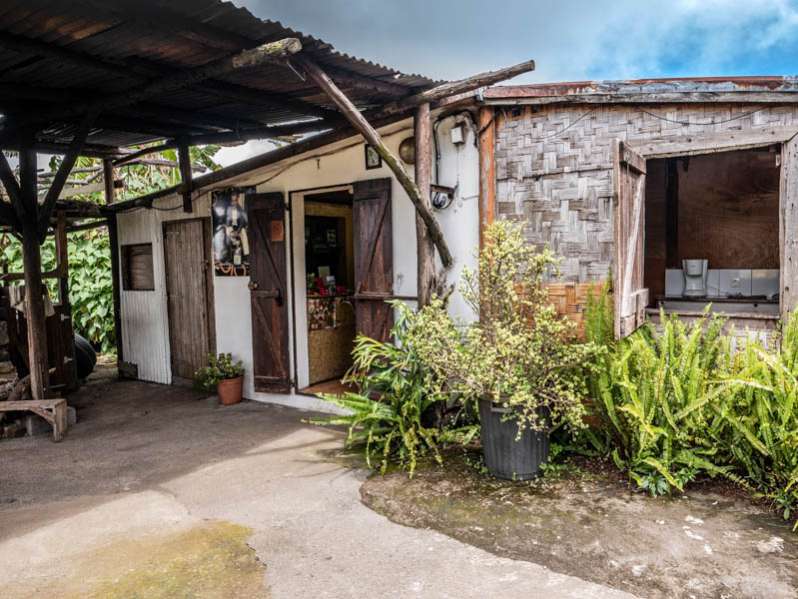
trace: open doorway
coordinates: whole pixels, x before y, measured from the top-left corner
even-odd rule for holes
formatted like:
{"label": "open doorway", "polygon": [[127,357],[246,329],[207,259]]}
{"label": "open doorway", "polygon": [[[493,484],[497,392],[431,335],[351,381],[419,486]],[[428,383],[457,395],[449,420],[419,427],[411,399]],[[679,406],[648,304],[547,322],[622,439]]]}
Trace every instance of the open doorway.
{"label": "open doorway", "polygon": [[304,199],[304,231],[306,302],[308,345],[308,386],[301,391],[307,393],[335,393],[343,390],[340,380],[352,364],[351,354],[356,333],[354,298],[355,270],[353,207],[353,194],[346,190],[307,195]]}
{"label": "open doorway", "polygon": [[710,303],[713,311],[739,317],[777,318],[779,314],[780,267],[779,206],[780,171],[779,146],[757,148],[689,156],[646,160],[645,215],[645,254],[644,275],[649,307],[687,315],[699,313]]}

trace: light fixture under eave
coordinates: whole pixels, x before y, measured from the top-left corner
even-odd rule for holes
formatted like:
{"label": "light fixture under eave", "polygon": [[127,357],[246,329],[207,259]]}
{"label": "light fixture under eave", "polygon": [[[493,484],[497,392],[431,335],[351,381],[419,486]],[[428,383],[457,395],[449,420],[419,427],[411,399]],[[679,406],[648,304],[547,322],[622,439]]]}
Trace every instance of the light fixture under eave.
{"label": "light fixture under eave", "polygon": [[404,163],[411,165],[415,163],[415,137],[409,137],[402,141],[399,146],[399,156]]}

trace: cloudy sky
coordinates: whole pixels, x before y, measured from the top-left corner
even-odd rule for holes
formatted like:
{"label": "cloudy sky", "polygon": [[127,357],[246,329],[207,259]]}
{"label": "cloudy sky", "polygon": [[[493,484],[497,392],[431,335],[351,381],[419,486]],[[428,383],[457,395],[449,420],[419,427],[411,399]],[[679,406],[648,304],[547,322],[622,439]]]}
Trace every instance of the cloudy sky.
{"label": "cloudy sky", "polygon": [[[533,82],[675,76],[746,75],[798,75],[798,0],[479,0],[233,0],[261,18],[277,20],[290,27],[332,43],[339,50],[407,71],[442,79],[453,79],[535,58],[537,71],[519,78],[513,82]],[[232,151],[231,159],[239,159],[257,149],[248,147]]]}
{"label": "cloudy sky", "polygon": [[798,1],[780,0],[492,0],[235,0],[259,17],[276,21],[331,42],[337,49],[408,71],[449,79],[534,58],[538,68],[526,81],[543,81],[697,75],[798,74]]}

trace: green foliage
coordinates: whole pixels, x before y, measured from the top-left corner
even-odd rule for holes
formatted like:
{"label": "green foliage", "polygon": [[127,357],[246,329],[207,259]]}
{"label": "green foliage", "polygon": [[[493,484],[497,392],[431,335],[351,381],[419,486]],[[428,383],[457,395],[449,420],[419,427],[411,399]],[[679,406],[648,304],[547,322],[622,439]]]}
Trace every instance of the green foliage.
{"label": "green foliage", "polygon": [[[105,353],[115,353],[116,343],[114,333],[113,292],[109,238],[105,229],[97,229],[89,231],[72,233],[68,235],[69,280],[69,297],[72,307],[74,329]],[[134,163],[117,168],[117,174],[124,182],[124,188],[117,199],[124,199],[148,193],[179,182],[178,170],[168,165]],[[0,235],[0,257],[11,272],[23,272],[21,245],[18,240],[8,235]],[[101,162],[97,159],[79,156],[70,176],[70,180],[80,180],[88,183],[97,179],[101,170]],[[213,171],[220,167],[212,158],[220,148],[216,146],[190,147],[192,162]],[[54,241],[50,237],[42,247],[42,266],[45,271],[56,267]],[[177,152],[172,149],[151,156],[157,160],[177,161]],[[78,199],[100,203],[104,202],[101,192],[76,196]],[[55,173],[62,160],[62,156],[53,156],[49,163],[51,173]],[[57,291],[52,280],[47,280],[50,297],[57,298]]]}
{"label": "green foliage", "polygon": [[[115,343],[113,313],[113,298],[110,251],[107,232],[98,229],[68,234],[69,285],[72,308],[74,330],[86,338],[104,353],[111,353],[115,351]],[[2,259],[8,266],[11,272],[23,272],[21,243],[6,236],[6,244],[0,243]],[[53,269],[56,264],[54,241],[50,237],[42,247],[42,267],[44,271]],[[53,280],[47,281],[48,292],[53,299],[59,296]]]}
{"label": "green foliage", "polygon": [[447,384],[449,391],[464,401],[473,403],[486,398],[509,409],[509,417],[516,420],[520,434],[524,429],[551,430],[564,424],[574,429],[582,428],[585,413],[584,402],[587,397],[585,374],[593,368],[600,349],[594,344],[576,342],[574,322],[558,315],[543,285],[547,275],[556,273],[556,261],[549,250],[538,252],[526,242],[518,225],[500,220],[486,230],[484,247],[480,254],[478,272],[465,270],[462,288],[463,296],[479,319],[462,329],[453,324],[439,301],[424,309],[427,342],[422,345],[423,358]]}
{"label": "green foliage", "polygon": [[740,467],[750,484],[775,503],[786,519],[796,519],[795,529],[798,529],[798,409],[798,317],[791,317],[786,324],[779,352],[770,352],[755,343],[749,343],[744,351],[737,355],[734,370],[725,381],[729,396],[716,410],[726,425],[722,433],[724,449],[730,462]]}
{"label": "green foliage", "polygon": [[315,421],[324,425],[343,425],[348,427],[347,447],[362,450],[369,467],[378,467],[383,474],[391,462],[408,470],[411,477],[421,457],[430,456],[440,463],[442,459],[440,449],[443,443],[468,443],[476,435],[477,427],[462,406],[454,404],[444,391],[443,382],[423,361],[418,352],[418,343],[424,336],[425,318],[414,312],[401,302],[391,302],[398,316],[391,333],[393,342],[381,342],[362,336],[357,337],[353,353],[354,363],[344,382],[356,385],[359,392],[340,395],[321,395],[323,399],[346,410],[348,414]]}
{"label": "green foliage", "polygon": [[223,380],[237,378],[243,375],[244,371],[243,363],[240,361],[234,361],[230,353],[221,353],[217,355],[209,354],[208,359],[208,366],[199,369],[195,372],[194,377],[195,387],[201,391],[210,392],[214,392],[219,382]]}
{"label": "green foliage", "polygon": [[612,440],[612,457],[618,467],[628,471],[639,486],[655,495],[669,492],[672,488],[680,491],[700,474],[717,475],[731,475],[729,467],[718,466],[718,442],[723,422],[714,410],[723,398],[724,388],[718,385],[718,375],[727,369],[729,354],[728,339],[721,334],[723,319],[705,316],[688,325],[663,313],[661,317],[661,330],[655,334],[649,329],[643,329],[617,345],[594,380],[596,407]]}
{"label": "green foliage", "polygon": [[[647,327],[616,344],[604,325],[586,325],[588,336],[608,348],[599,368],[591,377],[592,415],[602,423],[583,434],[579,441],[608,456],[644,490],[656,496],[683,489],[687,483],[702,475],[725,477],[772,500],[786,519],[795,519],[798,506],[798,316],[788,319],[778,349],[767,349],[754,340],[746,340],[744,350],[733,350],[730,334],[722,334],[723,319],[706,315],[689,325],[661,313],[661,325],[657,331]],[[612,310],[606,292],[587,306],[586,322],[603,323]]]}

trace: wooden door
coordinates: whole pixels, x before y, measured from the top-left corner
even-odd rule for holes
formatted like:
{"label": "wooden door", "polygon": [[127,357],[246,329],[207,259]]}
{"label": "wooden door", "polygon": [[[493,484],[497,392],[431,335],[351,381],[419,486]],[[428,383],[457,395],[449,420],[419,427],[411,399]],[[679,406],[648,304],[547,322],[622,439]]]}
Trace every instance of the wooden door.
{"label": "wooden door", "polygon": [[[357,331],[369,337],[383,341],[388,339],[393,321],[393,308],[384,302],[393,296],[393,257],[391,195],[391,178],[356,182],[353,191],[353,214],[355,269],[355,306]],[[408,240],[410,251],[415,249],[415,240]]]}
{"label": "wooden door", "polygon": [[635,152],[623,142],[617,142],[616,149],[614,170],[615,200],[615,248],[616,256],[613,288],[615,299],[615,333],[617,338],[628,336],[645,322],[645,310],[648,304],[648,290],[644,286],[644,252],[646,163],[644,158]]}
{"label": "wooden door", "polygon": [[257,392],[286,392],[290,390],[289,332],[287,280],[285,204],[282,193],[263,193],[246,195],[246,205],[248,216],[248,234],[250,245],[250,288],[252,321],[254,385]]}
{"label": "wooden door", "polygon": [[209,219],[190,219],[163,223],[164,248],[172,375],[173,380],[192,379],[197,369],[207,365],[208,354],[215,352],[215,336],[210,223]]}
{"label": "wooden door", "polygon": [[798,305],[798,137],[794,137],[784,143],[782,147],[782,159],[780,189],[780,271],[781,275],[780,292],[781,315],[785,320]]}

